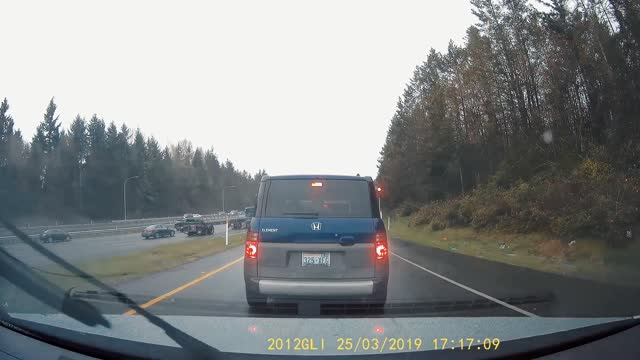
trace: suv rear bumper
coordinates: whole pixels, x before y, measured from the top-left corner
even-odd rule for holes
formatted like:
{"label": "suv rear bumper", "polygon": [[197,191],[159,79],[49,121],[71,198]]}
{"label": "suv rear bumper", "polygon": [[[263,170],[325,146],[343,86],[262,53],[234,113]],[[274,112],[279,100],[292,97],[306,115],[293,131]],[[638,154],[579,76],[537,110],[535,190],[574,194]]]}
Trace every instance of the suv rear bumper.
{"label": "suv rear bumper", "polygon": [[309,298],[316,299],[326,299],[365,298],[375,297],[383,293],[386,294],[387,278],[357,279],[350,280],[338,279],[323,279],[319,280],[305,279],[268,279],[245,276],[245,283],[247,292],[259,296],[263,296],[275,299]]}
{"label": "suv rear bumper", "polygon": [[374,281],[370,280],[337,281],[325,280],[259,280],[258,285],[259,293],[268,296],[294,296],[331,297],[354,296],[369,296],[373,294]]}

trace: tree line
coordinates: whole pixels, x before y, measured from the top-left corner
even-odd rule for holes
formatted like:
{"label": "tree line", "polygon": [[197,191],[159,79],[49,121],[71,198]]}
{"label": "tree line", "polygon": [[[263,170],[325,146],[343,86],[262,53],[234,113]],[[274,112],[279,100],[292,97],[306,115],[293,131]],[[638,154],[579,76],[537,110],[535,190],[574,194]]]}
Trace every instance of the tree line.
{"label": "tree line", "polygon": [[640,2],[633,0],[539,0],[534,3],[524,0],[470,0],[479,23],[468,28],[464,44],[458,45],[451,42],[446,52],[430,51],[425,62],[417,67],[398,103],[379,160],[378,181],[387,185],[387,205],[395,207],[404,202],[427,203],[459,197],[491,181],[505,189],[532,178],[542,172],[574,167],[589,157],[611,165],[613,171],[632,176],[638,176],[640,160]]}
{"label": "tree line", "polygon": [[222,162],[212,149],[195,148],[187,139],[176,144],[163,146],[152,136],[145,136],[140,129],[133,130],[123,124],[118,128],[114,122],[107,123],[95,114],[88,120],[78,114],[67,129],[62,128],[53,97],[31,141],[26,141],[21,131],[16,128],[6,97],[0,105],[0,200],[2,209],[11,218],[34,219],[39,217],[69,222],[106,219],[123,219],[123,202],[124,183],[127,177],[127,218],[172,216],[193,212],[204,214],[222,210],[222,187],[236,186],[225,190],[225,210],[236,209],[253,204],[260,178],[267,173],[263,170],[253,175],[237,169],[230,160]]}

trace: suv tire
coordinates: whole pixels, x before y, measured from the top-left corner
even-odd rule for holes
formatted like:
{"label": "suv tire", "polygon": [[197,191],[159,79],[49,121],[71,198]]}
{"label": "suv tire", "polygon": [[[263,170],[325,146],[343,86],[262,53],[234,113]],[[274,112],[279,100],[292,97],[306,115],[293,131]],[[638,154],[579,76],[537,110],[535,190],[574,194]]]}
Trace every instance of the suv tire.
{"label": "suv tire", "polygon": [[370,298],[370,303],[373,305],[379,306],[383,306],[386,304],[387,292],[387,282],[385,282],[381,284],[378,284],[378,286],[374,287],[374,291],[372,296]]}

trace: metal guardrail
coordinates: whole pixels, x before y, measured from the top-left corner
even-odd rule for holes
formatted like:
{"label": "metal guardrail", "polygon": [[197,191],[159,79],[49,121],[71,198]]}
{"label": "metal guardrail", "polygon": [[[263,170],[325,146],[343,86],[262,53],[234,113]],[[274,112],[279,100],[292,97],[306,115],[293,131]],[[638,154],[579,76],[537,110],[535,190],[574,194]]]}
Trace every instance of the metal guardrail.
{"label": "metal guardrail", "polygon": [[[72,235],[98,233],[117,232],[131,230],[140,230],[152,224],[164,223],[161,221],[151,221],[161,219],[159,218],[155,219],[145,219],[145,221],[138,221],[142,225],[134,226],[125,226],[128,225],[133,225],[128,223],[123,227],[116,225],[110,223],[104,224],[95,224],[101,227],[106,226],[106,228],[100,229],[82,229],[82,227],[91,226],[86,224],[82,225],[75,225],[79,229],[72,231],[66,231]],[[7,245],[20,242],[15,235],[5,235],[0,237],[0,245]],[[226,217],[222,216],[212,216],[208,218],[203,215],[202,219],[208,222],[212,222],[216,225],[223,224],[226,222]],[[37,238],[42,231],[33,233],[33,228],[22,230],[26,232],[29,231],[28,236]],[[233,217],[229,217],[229,220],[242,220],[247,217],[242,216],[237,216]],[[183,217],[179,217],[174,221],[183,220]],[[169,218],[161,218],[165,220],[169,220]],[[172,226],[173,221],[171,223]]]}
{"label": "metal guardrail", "polygon": [[[87,230],[81,231],[69,232],[69,234],[74,235],[79,235],[95,233],[96,234],[112,232],[131,231],[135,230],[139,231],[145,228],[145,226],[138,226],[134,227],[129,227],[108,229],[96,230]],[[0,245],[9,245],[16,244],[22,242],[15,236],[4,236],[0,238]],[[39,237],[39,234],[33,234],[28,237],[35,238]]]}
{"label": "metal guardrail", "polygon": [[[25,229],[50,228],[63,228],[67,227],[88,226],[104,225],[108,224],[119,223],[134,223],[143,222],[166,221],[175,221],[183,218],[183,216],[171,216],[169,217],[143,218],[136,219],[122,220],[93,221],[89,223],[60,224],[41,225],[37,225],[23,224],[21,227]],[[203,216],[211,217],[215,214],[208,214]]]}
{"label": "metal guardrail", "polygon": [[[105,222],[95,222],[80,224],[42,225],[35,226],[19,225],[17,226],[30,235],[43,232],[44,230],[53,228],[68,231],[66,232],[77,231],[85,229],[107,229],[115,226],[141,224],[151,224],[169,222],[175,222],[184,218],[181,216],[177,216],[173,217],[147,218],[142,219],[120,220],[116,220]],[[6,229],[0,226],[0,239],[3,235],[8,236],[12,234]],[[217,218],[215,214],[209,214],[207,215],[203,215],[203,218]]]}

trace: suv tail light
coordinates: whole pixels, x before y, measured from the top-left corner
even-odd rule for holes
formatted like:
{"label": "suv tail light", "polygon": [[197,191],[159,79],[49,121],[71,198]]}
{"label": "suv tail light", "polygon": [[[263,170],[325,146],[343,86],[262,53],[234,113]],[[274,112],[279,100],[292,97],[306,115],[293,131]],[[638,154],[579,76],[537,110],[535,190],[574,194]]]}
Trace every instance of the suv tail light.
{"label": "suv tail light", "polygon": [[375,258],[378,260],[384,260],[388,258],[388,244],[386,234],[385,232],[378,232],[375,236],[375,241],[374,245],[375,253]]}
{"label": "suv tail light", "polygon": [[247,231],[246,239],[245,244],[245,257],[252,259],[256,259],[257,257],[258,252],[259,232]]}

